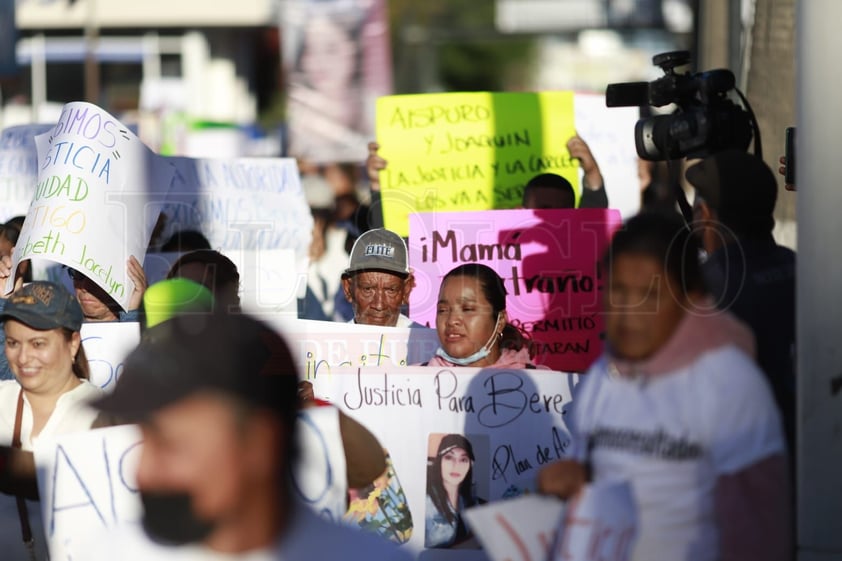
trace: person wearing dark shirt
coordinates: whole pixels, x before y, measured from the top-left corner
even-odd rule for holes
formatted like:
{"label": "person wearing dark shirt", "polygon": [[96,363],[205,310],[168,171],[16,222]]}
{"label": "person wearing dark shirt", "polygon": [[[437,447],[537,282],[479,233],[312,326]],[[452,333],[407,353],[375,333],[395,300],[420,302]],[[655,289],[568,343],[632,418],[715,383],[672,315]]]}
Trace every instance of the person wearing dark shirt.
{"label": "person wearing dark shirt", "polygon": [[707,283],[720,308],[729,310],[751,327],[756,338],[758,363],[767,376],[783,418],[786,437],[791,457],[795,448],[795,252],[776,243],[772,235],[777,194],[777,182],[771,169],[758,157],[741,151],[726,151],[711,156],[688,168],[685,175],[688,181],[696,190],[694,209],[707,258],[703,269]]}

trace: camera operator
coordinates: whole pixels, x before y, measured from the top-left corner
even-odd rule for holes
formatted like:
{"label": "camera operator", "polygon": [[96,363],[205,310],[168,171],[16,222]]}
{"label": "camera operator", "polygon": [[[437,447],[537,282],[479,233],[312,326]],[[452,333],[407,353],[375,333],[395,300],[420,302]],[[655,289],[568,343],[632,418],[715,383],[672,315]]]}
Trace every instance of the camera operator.
{"label": "camera operator", "polygon": [[717,153],[688,168],[685,175],[688,182],[695,187],[694,216],[708,257],[703,269],[707,283],[720,309],[728,309],[751,327],[756,337],[758,362],[768,379],[783,418],[790,459],[794,457],[795,414],[795,252],[777,244],[772,236],[777,190],[776,178],[770,168],[758,157],[742,151],[729,150]]}

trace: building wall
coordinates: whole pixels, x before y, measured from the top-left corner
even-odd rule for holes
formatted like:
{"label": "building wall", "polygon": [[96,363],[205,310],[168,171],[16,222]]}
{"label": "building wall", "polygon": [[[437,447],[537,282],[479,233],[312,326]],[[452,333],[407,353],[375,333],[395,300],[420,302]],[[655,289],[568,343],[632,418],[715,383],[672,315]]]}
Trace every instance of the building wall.
{"label": "building wall", "polygon": [[[746,94],[756,114],[759,123],[763,145],[764,160],[777,172],[779,157],[784,154],[785,128],[795,125],[796,97],[796,0],[756,0],[754,23],[751,30],[751,41]],[[796,245],[795,225],[797,194],[783,190],[783,177],[778,175],[780,188],[776,216],[778,223],[777,237],[780,242],[793,247]]]}
{"label": "building wall", "polygon": [[56,0],[45,2],[41,0],[23,0],[18,2],[16,18],[18,28],[22,30],[40,30],[58,28],[67,29],[82,28],[90,22],[100,28],[169,27],[226,27],[270,25],[276,22],[276,0],[144,0],[140,2],[128,2],[121,0],[78,0],[72,3],[67,0]]}

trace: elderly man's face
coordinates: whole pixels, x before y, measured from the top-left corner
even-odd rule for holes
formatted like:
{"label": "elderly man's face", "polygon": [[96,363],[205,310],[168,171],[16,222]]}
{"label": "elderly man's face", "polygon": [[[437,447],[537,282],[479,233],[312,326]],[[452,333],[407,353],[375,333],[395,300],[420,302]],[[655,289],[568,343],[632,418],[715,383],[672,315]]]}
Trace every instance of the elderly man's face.
{"label": "elderly man's face", "polygon": [[343,279],[343,288],[346,298],[353,306],[356,323],[383,326],[396,326],[400,313],[400,307],[407,302],[411,288],[410,277],[406,278],[391,273],[376,271],[363,271],[355,274],[348,278]]}

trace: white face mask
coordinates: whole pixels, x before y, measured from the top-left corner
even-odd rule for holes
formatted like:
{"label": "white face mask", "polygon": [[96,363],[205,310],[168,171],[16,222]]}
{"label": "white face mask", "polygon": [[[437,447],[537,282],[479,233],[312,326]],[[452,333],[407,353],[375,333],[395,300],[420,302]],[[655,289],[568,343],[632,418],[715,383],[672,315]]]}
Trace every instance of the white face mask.
{"label": "white face mask", "polygon": [[[495,323],[495,329],[487,342],[479,349],[467,357],[461,358],[453,357],[446,352],[443,347],[439,347],[436,352],[436,355],[451,363],[461,366],[467,366],[485,358],[489,355],[497,335],[496,329],[497,325]],[[499,324],[500,318],[500,313],[498,313],[497,320],[497,324]]]}

